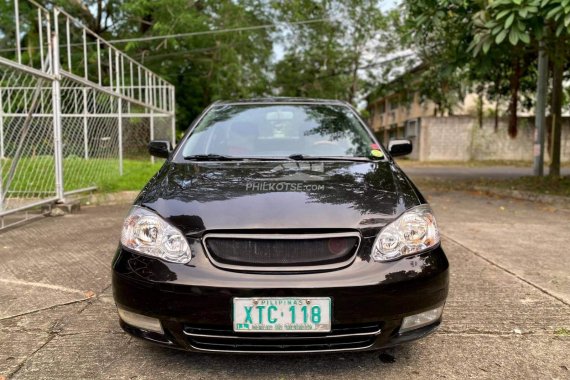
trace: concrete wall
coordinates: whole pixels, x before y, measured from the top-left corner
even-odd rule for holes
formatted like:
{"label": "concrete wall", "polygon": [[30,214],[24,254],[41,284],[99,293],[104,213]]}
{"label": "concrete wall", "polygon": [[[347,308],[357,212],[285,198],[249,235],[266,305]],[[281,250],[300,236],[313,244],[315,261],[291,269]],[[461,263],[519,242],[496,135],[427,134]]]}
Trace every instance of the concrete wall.
{"label": "concrete wall", "polygon": [[455,116],[453,117],[422,117],[420,124],[419,160],[424,161],[449,160],[465,161],[470,160],[470,149],[473,118],[466,116]]}
{"label": "concrete wall", "polygon": [[[518,160],[533,161],[534,118],[519,118],[518,133],[516,138],[510,138],[507,133],[507,119],[500,119],[498,130],[494,131],[494,119],[484,119],[482,126],[478,123],[477,119],[469,116],[452,116],[450,117],[425,117],[421,119],[419,142],[417,147],[419,160],[426,161],[449,160],[457,161],[480,160]],[[561,158],[563,162],[570,162],[570,118],[564,118],[562,128],[562,154]],[[547,152],[544,160],[549,161]]]}

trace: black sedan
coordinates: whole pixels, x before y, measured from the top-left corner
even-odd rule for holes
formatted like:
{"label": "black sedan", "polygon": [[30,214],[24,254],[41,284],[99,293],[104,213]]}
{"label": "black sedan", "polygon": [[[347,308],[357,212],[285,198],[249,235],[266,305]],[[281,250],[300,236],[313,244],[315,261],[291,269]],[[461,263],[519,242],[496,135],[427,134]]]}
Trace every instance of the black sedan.
{"label": "black sedan", "polygon": [[131,334],[162,345],[199,352],[276,353],[334,352],[380,349],[424,337],[439,326],[448,290],[448,262],[441,246],[437,224],[429,204],[391,157],[411,153],[412,147],[408,140],[392,141],[388,150],[380,145],[353,108],[342,101],[276,98],[214,103],[198,117],[174,151],[166,140],[149,143],[150,153],[167,161],[143,189],[125,220],[120,243],[112,265],[114,295],[122,328]]}

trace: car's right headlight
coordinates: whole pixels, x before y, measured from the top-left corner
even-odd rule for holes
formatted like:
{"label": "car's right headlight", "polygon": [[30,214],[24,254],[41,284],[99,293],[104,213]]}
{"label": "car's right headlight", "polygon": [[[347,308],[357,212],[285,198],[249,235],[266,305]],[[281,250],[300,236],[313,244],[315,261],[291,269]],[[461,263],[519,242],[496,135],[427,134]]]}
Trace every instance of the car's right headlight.
{"label": "car's right headlight", "polygon": [[395,220],[381,230],[374,243],[372,253],[372,258],[376,261],[383,262],[395,260],[403,256],[415,254],[419,253],[436,246],[440,241],[440,237],[435,218],[429,205],[423,204],[408,210],[401,215]]}
{"label": "car's right headlight", "polygon": [[130,211],[124,222],[121,237],[121,243],[124,247],[142,254],[160,258],[170,262],[186,264],[191,260],[192,256],[190,248],[182,232],[168,223],[155,213],[147,209],[135,205]]}

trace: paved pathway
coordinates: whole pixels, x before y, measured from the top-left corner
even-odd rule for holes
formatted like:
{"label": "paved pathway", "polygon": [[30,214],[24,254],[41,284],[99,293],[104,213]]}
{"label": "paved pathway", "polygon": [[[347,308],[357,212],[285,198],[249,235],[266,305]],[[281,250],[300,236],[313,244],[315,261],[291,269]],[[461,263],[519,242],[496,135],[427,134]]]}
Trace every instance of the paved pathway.
{"label": "paved pathway", "polygon": [[489,378],[570,379],[570,262],[570,232],[570,212],[527,202],[498,199],[466,193],[427,193],[437,213],[444,237],[443,243],[451,263],[451,287],[442,327],[436,334],[416,343],[389,350],[386,355],[371,353],[264,357],[249,356],[196,355],[155,347],[128,336],[119,329],[110,290],[110,262],[119,237],[119,230],[128,206],[96,207],[84,208],[81,214],[43,220],[0,234],[0,377],[19,379],[160,379],[179,378],[202,379],[220,378],[231,379],[332,379]]}

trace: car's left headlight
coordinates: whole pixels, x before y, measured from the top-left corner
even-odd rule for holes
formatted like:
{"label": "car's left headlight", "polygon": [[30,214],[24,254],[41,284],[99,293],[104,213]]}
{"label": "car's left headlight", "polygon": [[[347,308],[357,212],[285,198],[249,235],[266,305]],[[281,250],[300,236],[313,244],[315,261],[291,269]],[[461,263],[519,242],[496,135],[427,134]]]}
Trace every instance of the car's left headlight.
{"label": "car's left headlight", "polygon": [[168,223],[155,213],[147,209],[135,205],[130,211],[124,222],[121,237],[121,243],[124,247],[143,254],[163,259],[170,262],[187,264],[192,257],[190,248],[183,234],[179,230]]}
{"label": "car's left headlight", "polygon": [[440,243],[440,237],[435,218],[429,205],[425,204],[413,208],[405,212],[394,221],[382,229],[375,241],[372,252],[372,258],[376,261],[383,262],[395,260],[403,256],[415,254],[419,253],[435,246]]}

